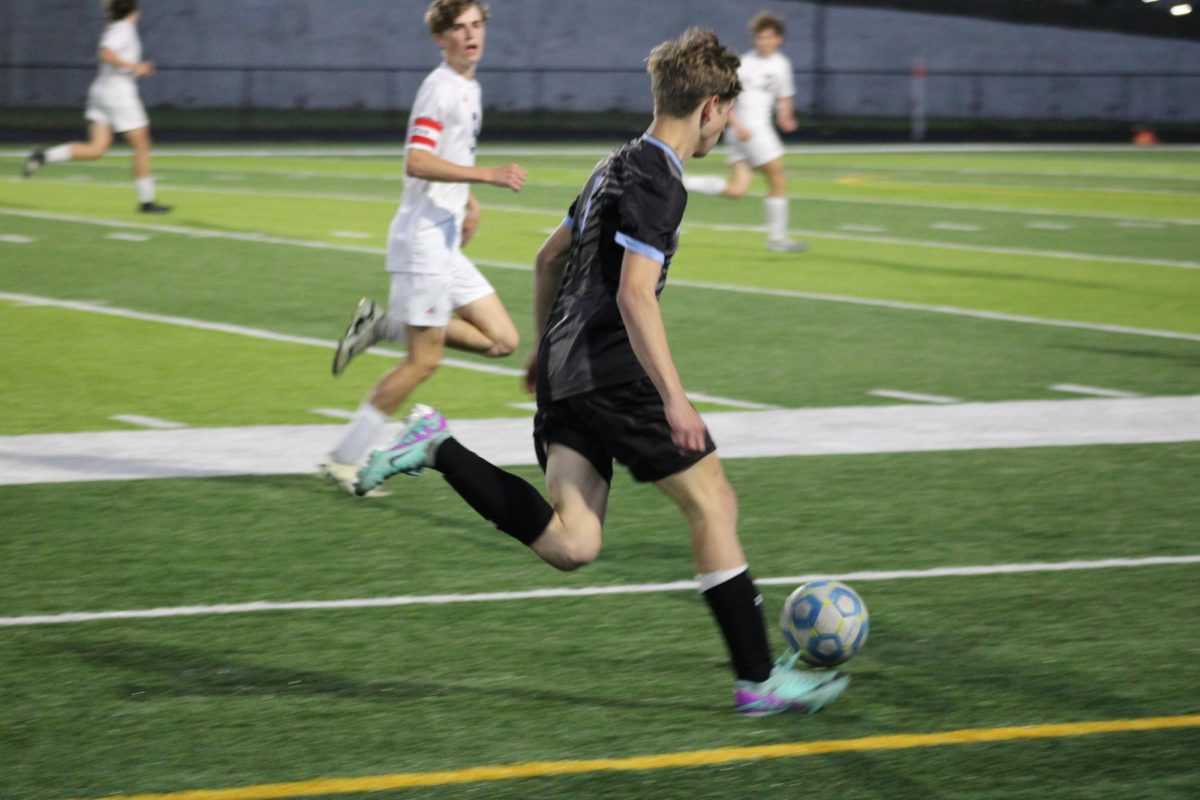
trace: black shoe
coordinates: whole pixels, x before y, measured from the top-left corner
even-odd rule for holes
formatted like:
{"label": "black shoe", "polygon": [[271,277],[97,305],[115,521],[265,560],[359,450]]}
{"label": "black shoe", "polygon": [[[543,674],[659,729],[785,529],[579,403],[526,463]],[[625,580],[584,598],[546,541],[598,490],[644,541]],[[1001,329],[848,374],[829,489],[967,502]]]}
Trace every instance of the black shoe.
{"label": "black shoe", "polygon": [[168,213],[172,210],[172,206],[161,205],[153,201],[141,203],[139,210],[141,213],[154,214],[164,214]]}
{"label": "black shoe", "polygon": [[36,147],[32,151],[23,164],[20,175],[24,178],[28,178],[45,164],[45,149],[41,147]]}

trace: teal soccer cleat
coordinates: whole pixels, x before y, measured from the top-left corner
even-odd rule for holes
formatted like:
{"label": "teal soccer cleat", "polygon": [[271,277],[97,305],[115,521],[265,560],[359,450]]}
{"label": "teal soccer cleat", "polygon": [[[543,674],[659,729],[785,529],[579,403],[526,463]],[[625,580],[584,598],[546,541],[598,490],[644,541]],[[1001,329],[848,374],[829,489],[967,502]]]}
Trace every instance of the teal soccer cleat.
{"label": "teal soccer cleat", "polygon": [[744,716],[760,716],[792,711],[814,713],[837,699],[849,684],[850,678],[833,671],[800,669],[794,667],[799,655],[791,651],[776,661],[770,676],[764,682],[736,681],[734,696],[735,710]]}
{"label": "teal soccer cleat", "polygon": [[405,427],[386,445],[373,451],[369,456],[366,466],[359,471],[355,491],[356,495],[363,496],[392,476],[401,473],[417,476],[425,466],[431,466],[429,458],[435,445],[450,436],[447,421],[441,413],[429,406],[417,403],[405,419]]}

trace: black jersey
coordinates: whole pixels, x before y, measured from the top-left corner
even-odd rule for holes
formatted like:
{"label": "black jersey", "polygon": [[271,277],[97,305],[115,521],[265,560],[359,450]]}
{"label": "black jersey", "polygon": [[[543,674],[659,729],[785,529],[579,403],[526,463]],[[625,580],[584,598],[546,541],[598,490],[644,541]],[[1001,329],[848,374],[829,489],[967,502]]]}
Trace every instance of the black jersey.
{"label": "black jersey", "polygon": [[648,376],[635,356],[616,299],[624,254],[629,249],[662,264],[655,294],[661,294],[671,259],[678,246],[678,232],[688,197],[682,183],[683,169],[678,155],[660,140],[648,134],[621,147],[598,164],[568,213],[566,223],[572,227],[571,253],[539,345],[537,383],[539,403],[559,400],[596,389],[635,381]]}

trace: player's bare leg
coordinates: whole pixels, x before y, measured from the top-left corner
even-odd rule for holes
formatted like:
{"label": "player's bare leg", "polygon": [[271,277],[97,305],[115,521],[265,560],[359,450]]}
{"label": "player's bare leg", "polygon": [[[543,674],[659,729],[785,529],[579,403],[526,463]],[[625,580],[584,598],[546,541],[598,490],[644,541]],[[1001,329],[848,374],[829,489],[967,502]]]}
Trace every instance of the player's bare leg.
{"label": "player's bare leg", "polygon": [[515,350],[519,342],[519,335],[511,318],[496,294],[491,294],[456,309],[457,317],[450,320],[446,329],[445,346],[494,358],[506,357]]}
{"label": "player's bare leg", "polygon": [[530,546],[532,551],[553,567],[565,571],[575,570],[594,561],[600,552],[603,526],[610,485],[583,455],[565,446],[551,444],[547,452],[546,487],[555,513],[546,529]]}
{"label": "player's bare leg", "polygon": [[133,150],[132,171],[139,198],[139,209],[142,213],[163,214],[169,212],[172,208],[157,203],[155,185],[150,166],[151,138],[148,126],[124,132],[123,137]]}
{"label": "player's bare leg", "polygon": [[111,128],[106,124],[93,121],[89,127],[89,140],[85,142],[72,142],[49,148],[38,147],[33,150],[22,165],[21,174],[23,178],[29,178],[46,164],[82,160],[95,160],[105,155],[111,145],[113,136]]}
{"label": "player's bare leg", "polygon": [[739,159],[731,164],[729,178],[722,196],[731,199],[740,199],[746,195],[751,185],[753,175],[753,171],[748,161]]}
{"label": "player's bare leg", "polygon": [[370,403],[384,415],[392,417],[418,386],[434,374],[441,362],[444,351],[445,329],[440,327],[423,327],[407,326],[408,351],[405,360],[383,376],[374,389],[370,397]]}
{"label": "player's bare leg", "polygon": [[736,673],[734,700],[737,712],[748,715],[772,714],[787,711],[815,711],[837,699],[849,681],[833,672],[817,672],[795,668],[795,659],[790,653],[772,664],[761,607],[761,598],[750,576],[746,559],[737,536],[737,498],[725,475],[715,452],[685,470],[657,482],[656,486],[675,501],[688,519],[700,589],[725,639]]}
{"label": "player's bare leg", "polygon": [[768,249],[779,252],[800,252],[807,249],[807,245],[789,238],[787,234],[789,211],[789,203],[787,195],[787,180],[783,165],[783,160],[781,156],[759,167],[768,183],[768,194],[764,201],[764,208],[767,220],[768,234]]}

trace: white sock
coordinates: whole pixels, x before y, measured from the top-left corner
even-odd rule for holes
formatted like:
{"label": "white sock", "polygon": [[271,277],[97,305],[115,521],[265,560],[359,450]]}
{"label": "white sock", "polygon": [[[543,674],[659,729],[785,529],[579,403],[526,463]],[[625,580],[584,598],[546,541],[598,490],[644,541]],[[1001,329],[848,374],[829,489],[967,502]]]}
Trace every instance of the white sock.
{"label": "white sock", "polygon": [[363,461],[371,448],[381,439],[388,417],[375,407],[368,401],[364,401],[344,430],[341,439],[331,453],[332,457],[339,462],[356,465]]}
{"label": "white sock", "polygon": [[59,163],[66,162],[71,160],[71,148],[70,144],[62,144],[45,151],[45,159],[46,163]]}
{"label": "white sock", "polygon": [[700,593],[703,594],[711,589],[724,583],[740,574],[748,569],[748,564],[744,564],[729,569],[703,574],[699,574],[695,577],[698,583]]}
{"label": "white sock", "polygon": [[139,203],[150,203],[155,201],[155,181],[153,177],[135,179],[135,182]]}
{"label": "white sock", "polygon": [[787,197],[769,197],[764,198],[764,208],[767,224],[769,241],[780,241],[787,238],[787,233],[789,210],[789,202]]}
{"label": "white sock", "polygon": [[702,194],[711,195],[721,195],[726,189],[728,184],[727,179],[719,176],[709,175],[685,176],[683,182],[686,189],[692,191]]}

